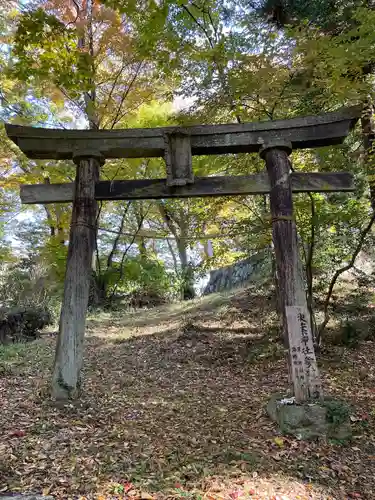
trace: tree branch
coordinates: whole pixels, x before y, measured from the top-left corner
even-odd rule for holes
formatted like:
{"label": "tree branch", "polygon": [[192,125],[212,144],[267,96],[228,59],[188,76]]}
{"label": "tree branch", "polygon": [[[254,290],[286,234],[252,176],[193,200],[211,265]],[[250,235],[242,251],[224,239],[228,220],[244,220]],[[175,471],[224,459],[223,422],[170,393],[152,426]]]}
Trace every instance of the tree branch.
{"label": "tree branch", "polygon": [[310,313],[311,327],[314,337],[315,337],[317,331],[314,312],[313,307],[313,277],[312,266],[313,258],[315,247],[315,218],[316,212],[315,201],[312,193],[309,192],[308,195],[311,201],[311,225],[310,242],[309,246],[308,253],[305,259],[306,261],[306,265],[307,291],[307,305]]}
{"label": "tree branch", "polygon": [[129,201],[126,206],[124,211],[122,215],[120,225],[110,253],[108,256],[107,261],[107,269],[110,269],[112,266],[113,258],[117,249],[120,238],[123,231],[126,216],[128,212],[131,202]]}
{"label": "tree branch", "polygon": [[98,269],[98,273],[100,276],[101,272],[101,268],[99,252],[98,243],[98,234],[99,224],[98,226],[100,216],[101,214],[103,203],[104,202],[100,201],[98,206],[99,206],[97,213],[95,225],[95,245],[96,257]]}
{"label": "tree branch", "polygon": [[365,239],[367,235],[370,231],[375,221],[375,214],[374,212],[368,224],[362,231],[359,238],[357,245],[351,258],[348,264],[342,267],[335,272],[330,283],[326,298],[324,304],[324,319],[322,323],[319,328],[317,336],[317,342],[319,343],[321,339],[322,334],[330,318],[329,316],[328,309],[333,290],[336,283],[341,274],[347,271],[353,267],[356,259],[358,255],[362,248]]}
{"label": "tree branch", "polygon": [[80,15],[80,8],[76,0],[72,0],[73,4],[74,3],[76,10],[76,19],[75,17],[74,21],[71,21],[66,24],[66,28],[67,27],[71,25],[74,25],[77,21]]}
{"label": "tree branch", "polygon": [[167,240],[167,244],[171,254],[174,266],[174,269],[177,276],[179,273],[178,264],[176,256],[174,251],[170,240],[168,238]]}
{"label": "tree branch", "polygon": [[122,73],[126,65],[125,63],[124,65],[124,58],[120,69],[117,73],[114,79],[106,101],[106,105],[105,107],[107,108],[109,104],[113,94],[115,88],[117,84],[118,80]]}
{"label": "tree branch", "polygon": [[268,225],[264,220],[253,208],[248,205],[245,201],[235,199],[233,200],[236,204],[241,205],[248,209],[258,220],[265,229]]}
{"label": "tree branch", "polygon": [[280,100],[282,99],[284,94],[286,90],[290,84],[294,75],[294,72],[290,72],[289,75],[289,80],[286,80],[283,85],[279,94],[275,100],[269,114],[271,120],[273,120],[273,116],[277,106],[278,105]]}
{"label": "tree branch", "polygon": [[206,29],[198,20],[194,15],[188,8],[186,5],[182,5],[182,7],[188,14],[193,20],[196,24],[203,32],[207,39],[211,47],[211,49],[214,49],[214,45]]}
{"label": "tree branch", "polygon": [[138,233],[142,226],[144,218],[146,217],[151,206],[150,202],[148,209],[139,222],[137,230],[132,239],[130,243],[125,250],[122,257],[120,265],[120,274],[117,281],[114,286],[112,293],[110,297],[110,301],[112,300],[120,282],[122,280],[124,272],[124,264],[126,256],[128,252],[134,243]]}
{"label": "tree branch", "polygon": [[126,90],[123,94],[120,101],[118,108],[112,123],[110,129],[113,129],[114,127],[118,122],[118,121],[123,104],[129,93],[138,76],[143,63],[143,61],[141,61],[138,65],[134,75],[131,80]]}
{"label": "tree branch", "polygon": [[79,105],[79,103],[72,98],[71,98],[67,92],[63,87],[59,87],[59,89],[66,98],[84,114],[86,114],[85,109]]}
{"label": "tree branch", "polygon": [[171,215],[165,206],[162,202],[158,202],[159,211],[162,217],[168,228],[173,235],[176,240],[179,238],[179,235],[172,217]]}

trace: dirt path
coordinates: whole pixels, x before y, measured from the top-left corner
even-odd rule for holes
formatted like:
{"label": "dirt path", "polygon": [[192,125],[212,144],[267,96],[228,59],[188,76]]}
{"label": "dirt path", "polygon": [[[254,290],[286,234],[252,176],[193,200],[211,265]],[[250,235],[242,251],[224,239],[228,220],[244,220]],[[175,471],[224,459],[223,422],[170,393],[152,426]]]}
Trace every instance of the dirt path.
{"label": "dirt path", "polygon": [[[276,338],[276,319],[271,298],[265,293],[241,291],[231,296],[216,296],[178,306],[127,315],[95,317],[89,320],[84,376],[84,394],[80,402],[58,407],[48,399],[48,382],[55,340],[49,337],[25,346],[18,346],[3,356],[3,369],[0,379],[1,402],[0,423],[0,492],[43,492],[62,499],[157,498],[230,499],[320,499],[375,498],[375,436],[374,345],[369,341],[355,351],[346,350],[332,362],[334,352],[324,355],[321,362],[326,390],[355,404],[353,415],[354,440],[349,444],[322,442],[307,443],[281,436],[264,413],[265,402],[272,393],[287,388],[287,372],[283,347]],[[358,376],[357,365],[369,367],[365,378]]]}

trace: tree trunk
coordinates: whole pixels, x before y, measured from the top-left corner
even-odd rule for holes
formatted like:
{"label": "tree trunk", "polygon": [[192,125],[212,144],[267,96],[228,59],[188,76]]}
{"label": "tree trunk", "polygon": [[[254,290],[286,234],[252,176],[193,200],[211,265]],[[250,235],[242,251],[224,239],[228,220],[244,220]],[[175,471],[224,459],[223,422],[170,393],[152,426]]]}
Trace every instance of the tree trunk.
{"label": "tree trunk", "polygon": [[173,261],[174,269],[177,276],[179,271],[177,259],[175,252],[171,243],[168,238],[167,240],[167,244]]}
{"label": "tree trunk", "polygon": [[297,403],[321,397],[321,385],[315,357],[309,314],[301,271],[300,259],[298,249],[297,231],[293,211],[293,204],[290,177],[290,164],[286,145],[275,146],[263,149],[262,156],[265,160],[271,186],[270,199],[272,222],[273,241],[275,250],[278,281],[282,299],[284,337],[289,349],[289,362],[290,378],[293,384],[294,393]]}
{"label": "tree trunk", "polygon": [[[271,257],[272,261],[272,274],[275,290],[275,306],[277,314],[278,314],[279,318],[283,318],[283,301],[280,290],[279,280],[277,272],[276,260],[274,254],[274,247],[275,246],[271,245],[271,249],[272,253]],[[287,343],[285,341],[285,335],[283,335],[283,339],[287,347]]]}
{"label": "tree trunk", "polygon": [[182,296],[183,300],[187,300],[192,299],[196,297],[194,286],[194,274],[193,269],[190,264],[188,260],[187,230],[186,216],[182,208],[180,212],[178,221],[180,230],[179,235],[176,240],[181,266],[183,282],[182,292]]}
{"label": "tree trunk", "polygon": [[[144,213],[143,207],[143,203],[141,200],[138,205],[139,206],[139,210],[138,212],[137,207],[134,203],[134,210],[139,230],[142,230],[143,222],[145,216]],[[140,237],[138,240],[138,249],[142,260],[147,260],[147,251],[146,242],[145,238]]]}
{"label": "tree trunk", "polygon": [[364,149],[364,162],[367,173],[370,191],[370,199],[373,212],[375,212],[375,161],[373,148],[374,146],[374,141],[375,133],[373,121],[373,102],[369,99],[366,105],[361,121]]}
{"label": "tree trunk", "polygon": [[99,177],[99,158],[81,158],[78,162],[76,172],[75,188],[66,272],[63,301],[61,312],[58,338],[56,350],[52,384],[52,395],[57,399],[71,399],[79,396],[81,385],[81,371],[83,359],[83,348],[86,318],[92,269],[92,258],[95,247],[95,233],[97,206],[95,199],[95,185]]}
{"label": "tree trunk", "polygon": [[[166,207],[163,203],[159,203],[159,210],[167,226],[173,235],[176,241],[180,261],[182,278],[182,287],[181,291],[182,299],[185,300],[191,299],[195,297],[194,280],[193,270],[189,264],[187,253],[187,234],[185,218],[183,210],[180,210],[180,215],[179,219],[172,219],[171,215]],[[176,226],[176,225],[178,225],[178,230]]]}
{"label": "tree trunk", "polygon": [[122,215],[119,228],[112,246],[112,248],[108,256],[107,261],[107,270],[111,269],[113,265],[113,260],[115,255],[117,251],[120,240],[123,233],[126,217],[127,214],[129,209],[130,203],[128,203]]}
{"label": "tree trunk", "polygon": [[186,240],[178,237],[177,236],[176,240],[180,261],[183,284],[182,285],[182,296],[183,300],[187,300],[195,298],[194,280],[193,271],[188,261]]}
{"label": "tree trunk", "polygon": [[[119,229],[114,240],[111,250],[107,258],[106,266],[105,270],[99,269],[92,272],[91,290],[89,301],[90,306],[98,307],[108,302],[109,298],[108,282],[109,276],[109,272],[113,267],[113,261],[116,254],[123,231],[127,214],[130,206],[130,202],[128,202],[121,217]],[[94,259],[95,260],[100,262],[98,258]],[[97,233],[97,226],[96,228],[96,235]]]}
{"label": "tree trunk", "polygon": [[61,246],[65,246],[65,234],[63,224],[61,218],[62,218],[61,213],[61,209],[55,207],[55,221],[51,210],[48,205],[43,205],[46,213],[47,218],[47,222],[50,229],[50,236],[53,238],[57,237]]}
{"label": "tree trunk", "polygon": [[206,240],[203,244],[205,259],[209,259],[209,258],[213,257],[213,248],[212,241],[210,240]]}

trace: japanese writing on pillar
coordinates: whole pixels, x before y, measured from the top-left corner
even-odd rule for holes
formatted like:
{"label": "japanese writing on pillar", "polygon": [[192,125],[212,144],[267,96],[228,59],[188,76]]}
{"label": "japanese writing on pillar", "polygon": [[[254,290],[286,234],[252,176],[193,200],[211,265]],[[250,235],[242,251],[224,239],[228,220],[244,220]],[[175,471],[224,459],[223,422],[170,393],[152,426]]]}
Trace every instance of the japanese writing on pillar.
{"label": "japanese writing on pillar", "polygon": [[297,378],[303,383],[305,382],[305,378],[303,362],[301,358],[301,348],[300,346],[296,347],[295,346],[291,348],[292,368]]}
{"label": "japanese writing on pillar", "polygon": [[312,346],[312,340],[309,327],[308,320],[304,312],[300,311],[298,314],[298,320],[300,325],[301,337],[302,348],[302,352],[304,359],[305,364],[308,370],[315,369],[315,355]]}
{"label": "japanese writing on pillar", "polygon": [[286,310],[288,329],[290,352],[291,369],[293,378],[298,381],[299,385],[304,392],[304,386],[312,397],[319,397],[320,391],[320,385],[317,368],[309,320],[309,315],[306,308],[298,306],[287,306]]}

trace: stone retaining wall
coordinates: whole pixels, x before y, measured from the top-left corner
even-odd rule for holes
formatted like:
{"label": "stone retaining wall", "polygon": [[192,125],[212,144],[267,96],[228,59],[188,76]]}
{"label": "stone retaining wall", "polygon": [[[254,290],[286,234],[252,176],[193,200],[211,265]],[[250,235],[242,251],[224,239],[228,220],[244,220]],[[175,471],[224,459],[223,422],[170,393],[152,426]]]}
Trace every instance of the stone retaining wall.
{"label": "stone retaining wall", "polygon": [[250,283],[264,279],[271,275],[271,270],[272,266],[271,261],[271,256],[269,251],[262,251],[246,259],[237,262],[233,264],[210,272],[208,283],[203,291],[203,295],[207,295],[213,293],[240,287],[245,286]]}

